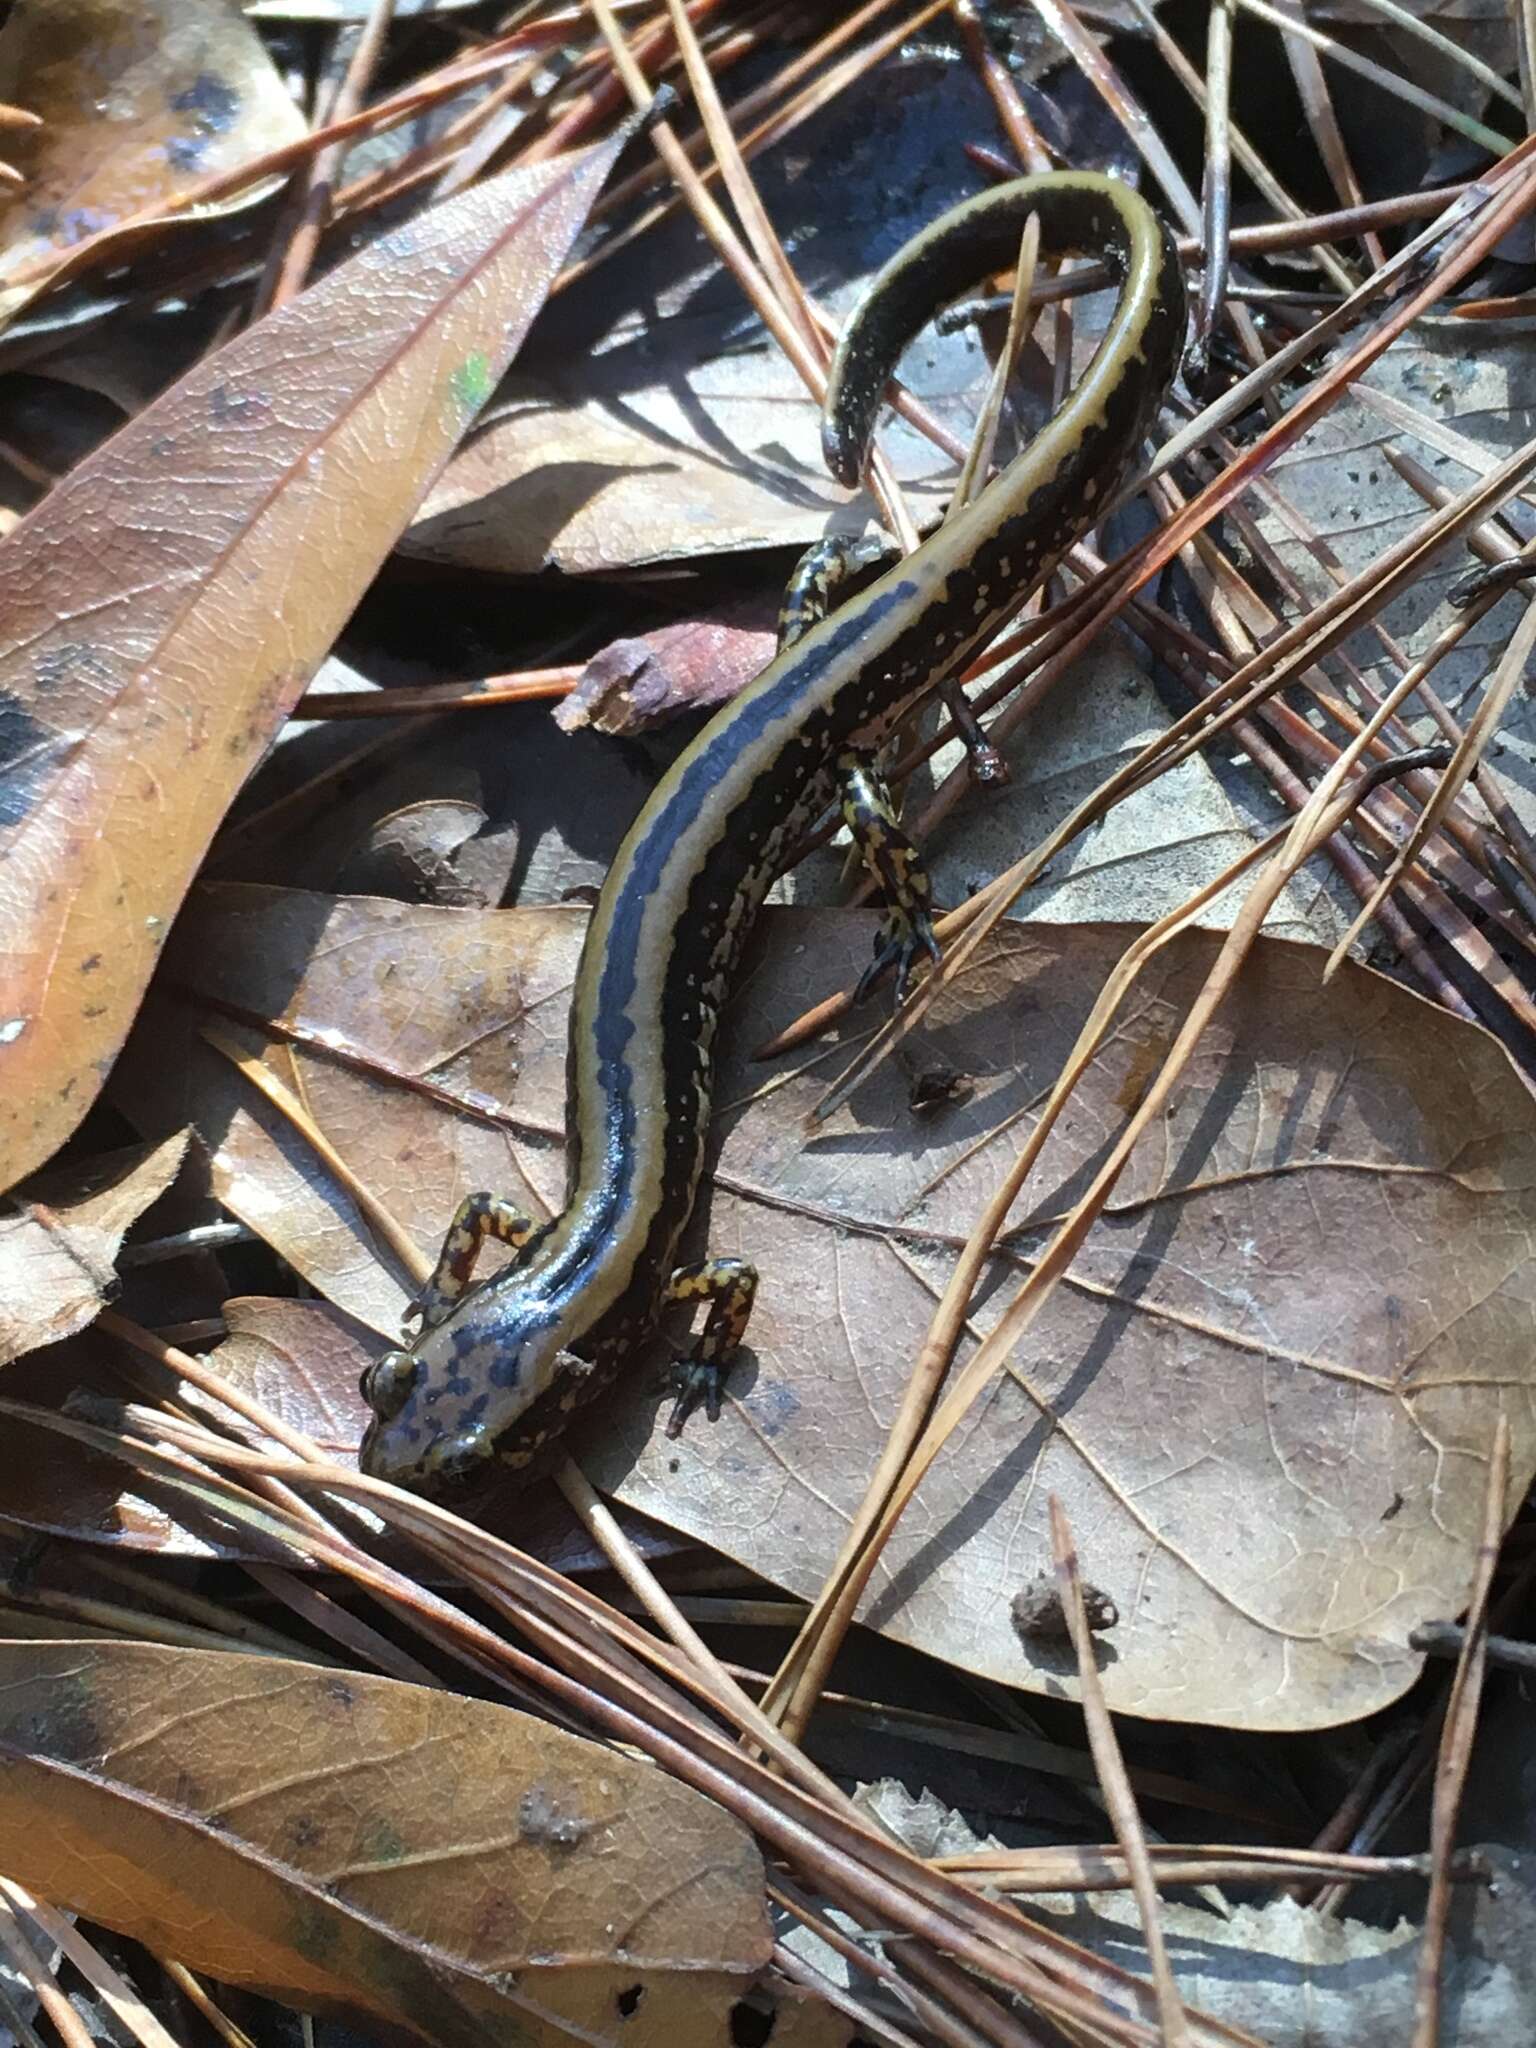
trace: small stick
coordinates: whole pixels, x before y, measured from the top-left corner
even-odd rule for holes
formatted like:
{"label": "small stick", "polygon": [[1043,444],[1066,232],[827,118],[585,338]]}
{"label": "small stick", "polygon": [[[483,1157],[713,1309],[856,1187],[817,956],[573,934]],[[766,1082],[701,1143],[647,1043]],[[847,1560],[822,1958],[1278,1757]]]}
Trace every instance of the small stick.
{"label": "small stick", "polygon": [[[282,228],[274,239],[266,268],[255,295],[249,317],[254,321],[297,295],[305,284],[332,211],[334,179],[345,153],[343,145],[333,144],[312,157],[297,178]],[[321,126],[331,126],[360,112],[387,40],[396,0],[372,0],[368,18],[359,35],[347,67],[322,118]]]}
{"label": "small stick", "polygon": [[294,720],[377,718],[478,709],[512,702],[562,699],[572,692],[584,671],[583,663],[450,683],[353,691],[308,691],[300,698],[289,717]]}
{"label": "small stick", "polygon": [[1228,279],[1230,256],[1231,149],[1230,96],[1234,0],[1213,0],[1208,17],[1206,81],[1206,145],[1202,203],[1203,274],[1195,321],[1191,383],[1201,380],[1208,364],[1210,344],[1220,314]]}
{"label": "small stick", "polygon": [[1154,1869],[1100,1679],[1074,1541],[1068,1519],[1055,1493],[1049,1497],[1049,1515],[1057,1583],[1079,1672],[1081,1708],[1105,1806],[1124,1857],[1140,1919],[1159,2012],[1164,2048],[1190,2048],[1188,2019],[1174,1979],[1162,1928]]}
{"label": "small stick", "polygon": [[1469,1766],[1486,1661],[1488,1604],[1505,1522],[1509,1472],[1510,1432],[1507,1416],[1497,1416],[1489,1460],[1482,1535],[1468,1604],[1468,1621],[1437,1757],[1430,1826],[1432,1868],[1419,1961],[1413,2048],[1437,2048],[1440,2038],[1443,1957],[1451,1900],[1451,1861],[1457,1820]]}
{"label": "small stick", "polygon": [[[1427,1655],[1457,1659],[1464,1651],[1469,1631],[1465,1625],[1448,1621],[1435,1621],[1422,1624],[1409,1633],[1410,1647]],[[1490,1633],[1485,1642],[1485,1654],[1489,1663],[1505,1668],[1536,1673],[1536,1644]]]}

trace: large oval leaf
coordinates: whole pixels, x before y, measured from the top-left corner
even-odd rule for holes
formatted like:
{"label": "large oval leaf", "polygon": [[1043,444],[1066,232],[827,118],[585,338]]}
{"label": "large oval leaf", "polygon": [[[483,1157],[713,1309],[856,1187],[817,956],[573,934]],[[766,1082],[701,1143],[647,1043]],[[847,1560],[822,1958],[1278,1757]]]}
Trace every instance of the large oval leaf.
{"label": "large oval leaf", "polygon": [[[1267,939],[1256,948],[1161,1125],[1147,1135],[1066,1285],[924,1481],[862,1612],[878,1628],[993,1678],[1050,1692],[1071,1684],[1069,1662],[1014,1635],[1010,1598],[1049,1564],[1048,1493],[1067,1503],[1086,1572],[1122,1617],[1105,1642],[1104,1688],[1116,1709],[1289,1729],[1363,1716],[1399,1695],[1421,1668],[1409,1632],[1461,1603],[1479,1538],[1487,1447],[1497,1413],[1511,1417],[1515,1499],[1536,1466],[1536,1108],[1496,1041],[1355,964],[1322,986],[1320,950]],[[602,1406],[575,1444],[594,1477],[622,1500],[807,1596],[818,1591],[886,1435],[954,1253],[1010,1162],[1131,928],[1006,926],[908,1047],[908,1071],[889,1067],[814,1137],[804,1119],[833,1067],[800,1054],[763,1068],[746,1055],[868,956],[868,919],[779,911],[728,1018],[731,1052],[718,1089],[723,1148],[698,1247],[751,1257],[763,1276],[745,1357],[718,1426],[695,1420],[674,1444],[657,1427],[665,1347]],[[296,1060],[306,1106],[431,1253],[469,1177],[558,1200],[565,1105],[563,1006],[582,925],[569,911],[457,911],[224,886],[201,895],[168,969],[217,1008],[280,1019],[279,1072]],[[332,1297],[376,1327],[392,1330],[402,1283],[338,1226],[345,1201],[225,1060],[175,1040],[163,1005],[121,1098],[215,1140],[223,1197]],[[1166,948],[1143,979],[1043,1154],[975,1317],[1014,1285],[1153,1075],[1213,956],[1212,935],[1191,931]],[[913,1112],[912,1084],[937,1069],[971,1077],[971,1099],[949,1111]]]}
{"label": "large oval leaf", "polygon": [[508,174],[429,211],[360,252],[317,285],[201,364],[61,483],[0,548],[0,1187],[49,1157],[84,1115],[128,1027],[173,914],[234,792],[279,728],[423,492],[517,348],[618,150],[618,137],[593,150]]}
{"label": "large oval leaf", "polygon": [[351,2013],[463,2048],[569,2040],[648,2044],[728,2039],[728,2010],[770,1954],[761,1859],[747,1832],[718,1806],[650,1766],[502,1707],[395,1681],[267,1658],[95,1641],[0,1643],[0,1866],[33,1890],[224,1981],[264,1990],[305,2008]]}

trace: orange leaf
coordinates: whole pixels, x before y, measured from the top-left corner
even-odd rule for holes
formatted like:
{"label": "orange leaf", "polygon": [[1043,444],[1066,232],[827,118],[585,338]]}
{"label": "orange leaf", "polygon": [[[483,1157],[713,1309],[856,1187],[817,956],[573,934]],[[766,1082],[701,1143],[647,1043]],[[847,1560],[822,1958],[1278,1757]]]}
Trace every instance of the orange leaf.
{"label": "orange leaf", "polygon": [[431,210],[357,254],[318,285],[205,361],[60,484],[0,549],[0,850],[0,1186],[7,1186],[48,1157],[81,1120],[124,1038],[171,919],[232,796],[278,730],[419,499],[515,353],[621,145],[619,136],[593,150],[510,173]]}
{"label": "orange leaf", "polygon": [[729,2009],[770,1955],[761,1860],[746,1829],[712,1802],[644,1763],[505,1707],[401,1682],[273,1658],[100,1641],[7,1641],[0,1648],[0,1864],[28,1887],[223,1981],[264,1990],[309,2010],[340,2012],[457,2048],[623,2039],[637,2048],[729,2039]]}

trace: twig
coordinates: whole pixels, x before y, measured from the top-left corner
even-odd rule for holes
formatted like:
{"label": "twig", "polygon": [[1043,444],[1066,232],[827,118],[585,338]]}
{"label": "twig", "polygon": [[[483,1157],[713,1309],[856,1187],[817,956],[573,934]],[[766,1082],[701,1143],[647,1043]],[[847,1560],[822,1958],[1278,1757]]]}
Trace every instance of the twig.
{"label": "twig", "polygon": [[1190,2048],[1187,2016],[1174,1979],[1161,1924],[1160,1905],[1152,1863],[1098,1673],[1095,1643],[1089,1624],[1075,1547],[1068,1519],[1056,1494],[1049,1497],[1049,1514],[1057,1584],[1079,1672],[1080,1698],[1089,1743],[1109,1817],[1126,1865],[1140,1920],[1158,2005],[1163,2041],[1167,2048]]}
{"label": "twig", "polygon": [[978,417],[970,448],[957,478],[946,517],[953,515],[984,489],[990,475],[1007,387],[1035,316],[1030,306],[1030,290],[1038,260],[1040,233],[1039,214],[1031,212],[1024,223],[1016,265],[1016,279],[1007,328]]}
{"label": "twig", "polygon": [[1518,6],[1512,9],[1516,31],[1516,46],[1525,125],[1528,132],[1536,132],[1536,0],[1519,0]]}
{"label": "twig", "polygon": [[952,13],[968,56],[986,88],[1000,125],[1017,159],[1017,164],[1031,173],[1049,171],[1053,161],[1020,96],[1013,74],[994,52],[973,0],[953,0]]}
{"label": "twig", "polygon": [[220,1025],[210,1022],[201,1026],[201,1035],[239,1070],[246,1080],[274,1103],[301,1134],[346,1190],[376,1235],[383,1240],[416,1285],[426,1278],[429,1267],[409,1235],[387,1207],[350,1168],[344,1156],[319,1129],[296,1093],[285,1086],[260,1058]]}
{"label": "twig", "polygon": [[1196,315],[1194,343],[1197,367],[1191,378],[1198,380],[1208,359],[1209,347],[1225,295],[1229,267],[1231,174],[1230,97],[1233,11],[1235,0],[1213,0],[1208,16],[1206,83],[1206,142],[1202,205],[1203,276]]}
{"label": "twig", "polygon": [[[293,298],[304,286],[331,213],[334,179],[345,152],[342,144],[332,144],[310,158],[293,192],[282,228],[275,237],[265,273],[257,288],[250,315],[252,321]],[[396,0],[371,0],[369,15],[358,36],[349,63],[322,118],[321,126],[331,127],[360,113],[390,31]]]}
{"label": "twig", "polygon": [[[1447,1621],[1435,1621],[1422,1624],[1411,1631],[1408,1639],[1410,1647],[1427,1655],[1460,1659],[1467,1642],[1468,1630],[1465,1625]],[[1490,1633],[1483,1646],[1487,1662],[1500,1667],[1527,1672],[1536,1672],[1536,1644]]]}
{"label": "twig", "polygon": [[[1401,1876],[1429,1879],[1431,1864],[1427,1855],[1354,1856],[1312,1849],[1276,1849],[1247,1846],[1148,1842],[1145,1847],[1156,1878],[1162,1887],[1244,1883],[1275,1884],[1289,1881],[1301,1870],[1348,1884]],[[1118,1842],[1091,1846],[1064,1845],[1010,1850],[983,1850],[935,1859],[940,1867],[975,1881],[1029,1894],[1059,1891],[1090,1893],[1125,1890],[1131,1881],[1127,1860]],[[1462,1859],[1455,1867],[1458,1879],[1475,1880],[1477,1869]]]}
{"label": "twig", "polygon": [[1432,1868],[1419,1961],[1413,2048],[1436,2048],[1439,2042],[1443,1955],[1451,1901],[1451,1863],[1457,1819],[1471,1756],[1478,1707],[1486,1665],[1487,1608],[1505,1522],[1511,1436],[1507,1416],[1498,1415],[1489,1460],[1482,1535],[1469,1599],[1467,1630],[1453,1685],[1438,1755],[1430,1824]]}
{"label": "twig", "polygon": [[372,690],[334,691],[306,691],[290,713],[293,720],[380,718],[476,709],[512,702],[558,700],[570,694],[585,671],[585,665],[580,663],[459,682]]}

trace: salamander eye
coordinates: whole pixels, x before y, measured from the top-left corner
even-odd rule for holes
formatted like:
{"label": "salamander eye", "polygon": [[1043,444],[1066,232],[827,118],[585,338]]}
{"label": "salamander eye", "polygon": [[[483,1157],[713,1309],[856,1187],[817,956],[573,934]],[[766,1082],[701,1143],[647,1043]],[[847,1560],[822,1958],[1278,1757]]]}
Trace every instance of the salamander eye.
{"label": "salamander eye", "polygon": [[482,1425],[475,1425],[445,1437],[438,1442],[428,1454],[427,1465],[433,1477],[443,1483],[455,1483],[469,1478],[484,1466],[494,1454],[494,1439]]}
{"label": "salamander eye", "polygon": [[417,1359],[403,1350],[391,1350],[382,1354],[361,1373],[359,1382],[361,1394],[380,1422],[388,1422],[398,1414],[408,1398],[418,1370]]}

